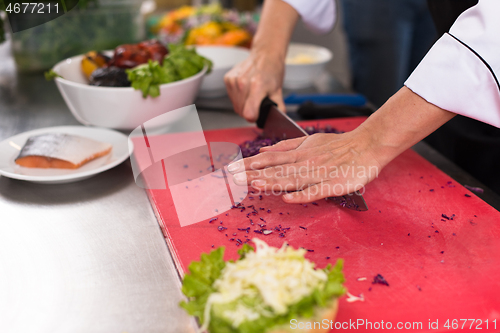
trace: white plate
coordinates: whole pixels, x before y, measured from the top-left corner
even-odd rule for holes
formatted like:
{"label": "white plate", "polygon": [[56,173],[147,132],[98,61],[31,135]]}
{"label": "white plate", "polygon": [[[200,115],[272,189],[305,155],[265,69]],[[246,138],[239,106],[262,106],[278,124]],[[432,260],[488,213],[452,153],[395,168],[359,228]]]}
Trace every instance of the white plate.
{"label": "white plate", "polygon": [[[30,131],[19,134],[0,142],[0,175],[10,178],[45,184],[58,184],[74,182],[85,179],[112,168],[121,163],[128,158],[130,154],[129,150],[129,140],[127,136],[119,132],[107,129],[78,126],[61,126],[57,127],[44,128]],[[30,136],[39,135],[46,133],[62,133],[76,135],[108,143],[112,145],[112,149],[110,153],[85,164],[81,167],[73,170],[63,169],[56,169],[28,168],[15,164],[15,159],[19,153],[19,149],[23,147],[27,140]],[[131,141],[130,147],[133,147]]]}

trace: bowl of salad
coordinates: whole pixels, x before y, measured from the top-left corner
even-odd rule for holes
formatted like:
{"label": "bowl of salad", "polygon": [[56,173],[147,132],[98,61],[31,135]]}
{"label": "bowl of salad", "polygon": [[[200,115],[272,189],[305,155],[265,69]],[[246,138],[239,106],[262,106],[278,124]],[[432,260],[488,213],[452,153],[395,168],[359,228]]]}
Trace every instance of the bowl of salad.
{"label": "bowl of salad", "polygon": [[[167,112],[192,104],[198,92],[204,76],[211,68],[211,61],[197,54],[195,49],[179,45],[165,46],[153,40],[135,44],[118,46],[115,50],[99,52],[93,51],[66,59],[58,63],[45,75],[49,79],[53,78],[62,96],[75,118],[82,124],[123,130],[132,130],[144,123]],[[155,127],[161,128],[169,125],[166,123],[156,123]],[[165,118],[170,122],[176,119]]]}

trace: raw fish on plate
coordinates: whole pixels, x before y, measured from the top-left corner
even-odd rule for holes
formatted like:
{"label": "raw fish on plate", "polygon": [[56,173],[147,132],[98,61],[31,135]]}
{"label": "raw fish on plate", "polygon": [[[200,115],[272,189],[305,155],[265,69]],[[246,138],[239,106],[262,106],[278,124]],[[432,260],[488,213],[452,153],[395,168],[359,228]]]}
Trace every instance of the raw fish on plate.
{"label": "raw fish on plate", "polygon": [[48,133],[29,137],[15,161],[15,163],[21,166],[31,168],[47,168],[76,169],[88,162],[105,155],[109,153],[112,148],[111,144],[102,142],[79,136],[59,133]]}

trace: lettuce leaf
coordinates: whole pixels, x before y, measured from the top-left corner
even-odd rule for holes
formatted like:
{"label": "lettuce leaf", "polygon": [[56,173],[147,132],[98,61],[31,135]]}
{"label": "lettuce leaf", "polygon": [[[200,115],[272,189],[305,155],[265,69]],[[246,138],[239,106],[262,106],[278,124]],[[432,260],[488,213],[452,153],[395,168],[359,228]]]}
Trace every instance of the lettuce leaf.
{"label": "lettuce leaf", "polygon": [[[261,306],[263,301],[260,295],[256,297],[243,297],[233,302],[225,304],[212,304],[211,315],[208,331],[212,333],[263,333],[275,327],[289,324],[291,319],[304,318],[311,318],[314,314],[316,307],[326,307],[336,298],[342,296],[346,291],[342,284],[345,280],[342,272],[343,266],[343,260],[339,259],[334,266],[329,265],[323,269],[327,275],[327,280],[323,287],[315,289],[312,294],[304,298],[297,303],[290,306],[287,314],[270,317],[262,316],[252,321],[244,321],[237,329],[233,328],[230,322],[226,320],[221,314],[228,310],[234,310],[238,304],[244,304],[252,307]],[[203,324],[204,320],[204,311],[207,300],[210,294],[217,290],[212,285],[220,276],[225,264],[223,258],[225,247],[220,247],[209,254],[202,254],[200,261],[191,263],[189,267],[190,274],[186,275],[183,282],[182,291],[188,298],[189,302],[182,301],[180,305],[191,315],[198,317]],[[247,253],[254,250],[250,245],[246,244],[237,252],[240,256],[239,260],[243,259]]]}
{"label": "lettuce leaf", "polygon": [[159,87],[161,84],[170,83],[190,77],[198,73],[206,66],[208,67],[207,74],[211,71],[212,65],[211,61],[197,54],[194,49],[189,49],[181,45],[175,45],[171,44],[169,47],[169,53],[164,59],[161,66],[158,61],[150,61],[146,64],[140,65],[131,69],[126,70],[131,85],[134,89],[142,91],[143,98],[150,96],[154,98],[160,95],[160,91]]}
{"label": "lettuce leaf", "polygon": [[52,69],[50,70],[45,72],[44,75],[46,80],[49,81],[53,80],[58,77],[59,77],[63,78],[53,70]]}
{"label": "lettuce leaf", "polygon": [[142,91],[143,98],[146,98],[148,95],[154,98],[160,95],[159,89],[159,85],[165,80],[169,79],[169,73],[165,71],[158,61],[153,61],[149,60],[148,63],[140,65],[130,70],[127,70],[128,79],[131,83],[131,85],[134,89]]}
{"label": "lettuce leaf", "polygon": [[239,260],[241,260],[245,258],[247,253],[255,251],[254,250],[254,248],[249,245],[247,244],[249,243],[245,243],[237,252],[240,257]]}
{"label": "lettuce leaf", "polygon": [[226,264],[223,258],[225,249],[224,247],[220,247],[208,254],[203,253],[199,262],[193,261],[188,267],[190,274],[185,275],[183,282],[182,291],[190,300],[189,304],[183,300],[180,304],[189,314],[198,317],[203,322],[203,315],[208,296],[216,290],[211,286],[219,277]]}

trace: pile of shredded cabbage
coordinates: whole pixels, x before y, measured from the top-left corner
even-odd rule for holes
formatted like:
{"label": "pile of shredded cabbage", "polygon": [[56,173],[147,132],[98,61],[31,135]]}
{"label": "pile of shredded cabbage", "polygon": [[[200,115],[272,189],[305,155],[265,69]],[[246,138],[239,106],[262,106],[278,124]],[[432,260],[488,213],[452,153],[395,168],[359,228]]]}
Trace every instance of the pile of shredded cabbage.
{"label": "pile of shredded cabbage", "polygon": [[244,259],[233,262],[228,262],[222,271],[220,276],[213,285],[217,291],[211,294],[208,299],[204,311],[204,324],[201,330],[207,329],[209,325],[211,309],[214,304],[226,304],[236,301],[243,296],[260,297],[263,301],[261,306],[251,308],[239,303],[235,309],[222,311],[222,315],[236,328],[243,322],[255,320],[262,316],[272,317],[276,315],[287,314],[289,306],[312,294],[315,288],[322,288],[329,277],[324,270],[315,270],[315,265],[304,257],[306,250],[302,249],[294,249],[285,243],[281,248],[270,247],[262,240],[256,238],[252,239],[256,246],[256,251],[248,252]]}

